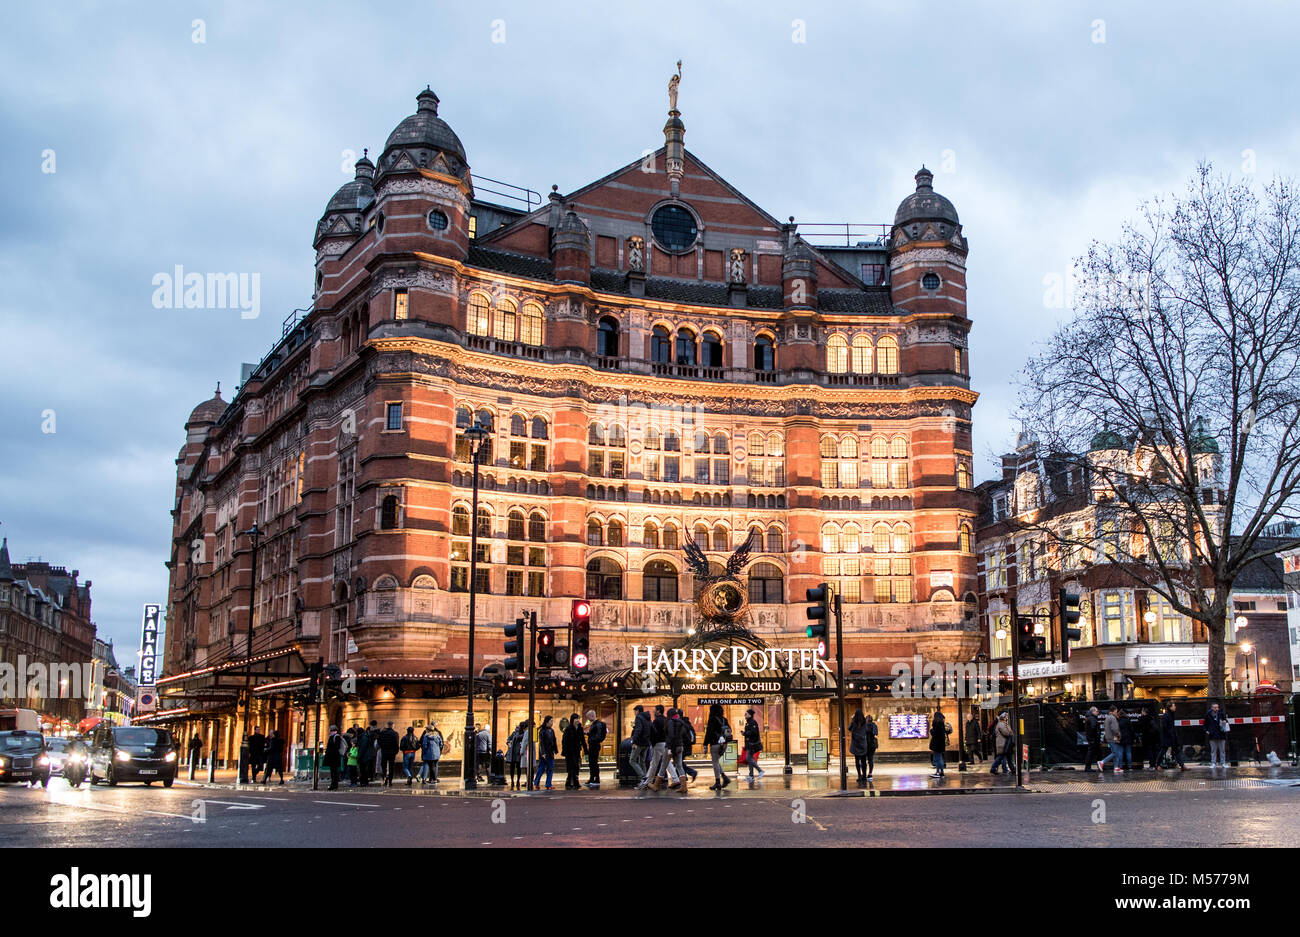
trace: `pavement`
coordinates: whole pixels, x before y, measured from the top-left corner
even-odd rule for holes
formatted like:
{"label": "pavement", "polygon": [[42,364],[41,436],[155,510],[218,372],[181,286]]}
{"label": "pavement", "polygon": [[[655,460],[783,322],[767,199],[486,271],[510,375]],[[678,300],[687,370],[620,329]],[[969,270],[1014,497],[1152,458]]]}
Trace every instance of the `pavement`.
{"label": "pavement", "polygon": [[[761,762],[765,775],[751,782],[743,770],[733,775],[725,794],[732,797],[771,797],[793,792],[815,797],[891,797],[966,794],[1080,793],[1104,789],[1110,792],[1172,791],[1186,789],[1224,789],[1243,787],[1300,786],[1300,766],[1244,763],[1234,768],[1212,768],[1207,765],[1189,765],[1187,771],[1131,770],[1123,773],[1084,771],[1083,765],[1022,772],[1023,788],[1016,789],[1014,774],[991,775],[986,765],[969,765],[965,772],[952,765],[941,780],[932,778],[932,767],[923,763],[878,764],[869,782],[859,782],[851,766],[846,790],[841,790],[838,771],[809,771],[802,765],[793,766],[792,774],[782,774],[782,761]],[[395,777],[391,789],[373,781],[369,786],[341,784],[338,793],[420,796],[505,797],[552,795],[597,797],[662,796],[679,794],[669,789],[653,792],[619,786],[613,779],[613,763],[602,768],[602,785],[598,790],[585,787],[587,768],[583,766],[584,787],[578,791],[564,791],[562,769],[554,777],[554,792],[515,790],[481,781],[477,789],[466,791],[456,770],[444,770],[439,784],[406,784],[404,777]],[[312,791],[310,777],[292,778],[287,773],[284,785],[238,784],[235,769],[217,769],[213,783],[207,783],[207,769],[199,769],[192,783],[183,769],[176,782],[178,786],[252,792]],[[712,768],[700,762],[698,780],[689,787],[692,793],[711,794]],[[328,778],[323,776],[317,791],[326,791]]]}

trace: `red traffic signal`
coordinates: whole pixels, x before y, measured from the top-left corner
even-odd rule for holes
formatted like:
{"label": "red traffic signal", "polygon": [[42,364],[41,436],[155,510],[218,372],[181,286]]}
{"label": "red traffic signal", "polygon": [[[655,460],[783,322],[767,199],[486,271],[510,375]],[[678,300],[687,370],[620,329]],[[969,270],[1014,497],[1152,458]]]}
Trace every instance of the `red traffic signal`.
{"label": "red traffic signal", "polygon": [[584,599],[575,599],[572,604],[571,614],[570,641],[571,646],[570,661],[570,669],[576,674],[586,673],[590,667],[590,619],[592,607],[590,602]]}

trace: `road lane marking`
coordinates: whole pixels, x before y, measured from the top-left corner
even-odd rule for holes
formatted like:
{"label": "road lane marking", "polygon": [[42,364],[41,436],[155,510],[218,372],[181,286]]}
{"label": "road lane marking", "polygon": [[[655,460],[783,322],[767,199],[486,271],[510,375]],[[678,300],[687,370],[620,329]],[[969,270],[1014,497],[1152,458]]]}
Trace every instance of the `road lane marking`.
{"label": "road lane marking", "polygon": [[367,807],[381,807],[381,804],[361,803],[352,803],[340,801],[312,801],[315,803],[336,806]]}

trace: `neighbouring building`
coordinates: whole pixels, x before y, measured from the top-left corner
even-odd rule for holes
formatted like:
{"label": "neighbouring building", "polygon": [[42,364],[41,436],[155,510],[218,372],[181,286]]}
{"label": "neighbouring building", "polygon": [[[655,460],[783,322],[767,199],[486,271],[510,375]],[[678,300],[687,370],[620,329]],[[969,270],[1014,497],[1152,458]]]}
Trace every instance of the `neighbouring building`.
{"label": "neighbouring building", "polygon": [[[981,619],[992,660],[1009,670],[1015,630],[1010,611],[1014,598],[1018,615],[1036,616],[1054,661],[1023,661],[1020,670],[1029,697],[1117,698],[1204,695],[1208,662],[1208,637],[1205,626],[1178,612],[1164,595],[1141,583],[1159,581],[1146,564],[1134,561],[1160,550],[1170,564],[1186,564],[1188,548],[1166,532],[1153,544],[1136,532],[1108,479],[1117,473],[1142,471],[1144,443],[1105,429],[1095,435],[1087,455],[1045,453],[1034,440],[1023,437],[1015,452],[1002,456],[1003,477],[979,485],[981,511],[978,535]],[[1222,515],[1218,447],[1207,435],[1196,442],[1198,476],[1205,480],[1200,499],[1212,524]],[[1080,641],[1072,642],[1069,662],[1061,662],[1055,628],[1057,595],[1062,588],[1081,596]],[[1228,663],[1232,667],[1231,623],[1225,622]]]}
{"label": "neighbouring building", "polygon": [[0,663],[13,678],[12,694],[7,681],[0,680],[0,707],[30,708],[40,712],[44,724],[58,731],[74,727],[84,716],[89,695],[96,627],[91,619],[91,580],[79,583],[79,572],[38,560],[21,563],[11,563],[6,538],[0,544]]}
{"label": "neighbouring building", "polygon": [[[502,626],[533,609],[542,625],[567,626],[574,598],[593,601],[592,689],[568,707],[596,708],[623,735],[629,718],[611,689],[626,684],[635,645],[684,641],[696,626],[695,582],[682,551],[692,541],[718,570],[752,533],[752,549],[741,573],[753,636],[764,645],[805,645],[804,590],[827,580],[844,598],[845,666],[858,688],[902,659],[969,661],[978,649],[971,427],[965,276],[967,244],[956,210],[923,167],[889,225],[801,225],[769,215],[683,146],[685,126],[673,102],[660,150],[567,193],[545,197],[471,174],[466,148],[440,114],[438,97],[426,88],[377,154],[329,199],[311,240],[316,251],[315,299],[227,401],[218,393],[192,411],[179,452],[160,714],[231,758],[241,730],[237,701],[244,682],[253,684],[253,721],[298,736],[293,693],[302,690],[302,662],[321,659],[357,673],[357,695],[329,707],[328,720],[439,721],[457,756],[467,672],[505,677]],[[824,683],[803,694],[770,694],[763,702],[767,749],[804,752],[806,738],[836,736]],[[474,661],[468,661],[472,535],[477,530]],[[502,684],[500,728],[520,720],[524,703]],[[475,512],[471,455],[479,425],[485,427]],[[924,740],[887,740],[882,746],[924,750]],[[699,725],[704,710],[683,698]]]}

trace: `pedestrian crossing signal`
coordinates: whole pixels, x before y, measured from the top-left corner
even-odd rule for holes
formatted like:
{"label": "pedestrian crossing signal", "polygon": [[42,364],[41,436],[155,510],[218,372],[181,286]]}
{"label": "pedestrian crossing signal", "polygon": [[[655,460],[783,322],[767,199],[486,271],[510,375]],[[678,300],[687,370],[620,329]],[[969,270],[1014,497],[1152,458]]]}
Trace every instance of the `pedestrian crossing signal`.
{"label": "pedestrian crossing signal", "polygon": [[536,664],[539,670],[553,668],[556,664],[555,629],[542,629],[537,632]]}

